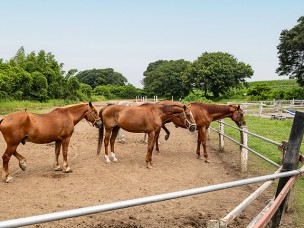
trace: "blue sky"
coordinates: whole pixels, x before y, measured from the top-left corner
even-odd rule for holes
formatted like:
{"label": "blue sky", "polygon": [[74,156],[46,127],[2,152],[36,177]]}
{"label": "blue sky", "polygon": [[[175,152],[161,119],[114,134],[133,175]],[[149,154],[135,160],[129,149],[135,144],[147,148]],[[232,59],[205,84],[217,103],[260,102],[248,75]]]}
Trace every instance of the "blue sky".
{"label": "blue sky", "polygon": [[275,71],[278,66],[277,49],[280,34],[283,29],[289,29],[295,26],[300,16],[304,16],[304,0],[254,0],[250,1],[242,0],[212,0],[208,1],[200,0],[155,0],[151,1],[139,0],[82,0],[20,0],[8,1],[0,0],[0,20],[2,25],[0,34],[0,58],[8,60],[14,56],[19,48],[23,46],[27,54],[33,51],[37,53],[41,50],[52,53],[57,61],[64,64],[64,70],[75,69],[82,70],[112,68],[126,77],[130,83],[137,87],[143,88],[140,82],[143,78],[143,74],[149,63],[159,60],[171,60],[184,59],[188,61],[195,61],[203,52],[228,52],[241,61],[251,65],[255,73],[249,81],[287,79],[277,75]]}

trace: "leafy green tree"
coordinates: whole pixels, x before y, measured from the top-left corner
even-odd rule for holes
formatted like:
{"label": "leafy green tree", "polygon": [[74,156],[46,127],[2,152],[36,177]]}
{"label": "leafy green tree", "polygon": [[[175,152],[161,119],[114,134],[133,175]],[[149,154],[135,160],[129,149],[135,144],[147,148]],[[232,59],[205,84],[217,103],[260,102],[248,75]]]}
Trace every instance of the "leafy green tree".
{"label": "leafy green tree", "polygon": [[72,99],[77,97],[77,91],[81,90],[80,89],[80,84],[76,78],[75,77],[71,77],[67,82],[67,88],[66,93],[68,98]]}
{"label": "leafy green tree", "polygon": [[92,94],[93,91],[91,86],[83,83],[80,83],[80,89],[81,93],[82,93],[89,98],[91,98]]}
{"label": "leafy green tree", "polygon": [[113,94],[111,92],[109,86],[100,85],[96,87],[93,90],[94,93],[100,96],[102,96],[106,99],[116,99],[117,97]]}
{"label": "leafy green tree", "polygon": [[225,94],[229,92],[233,88],[241,86],[245,81],[246,78],[251,78],[253,71],[250,65],[240,62],[234,57],[231,54],[219,52],[215,52],[211,53],[206,52],[196,59],[192,64],[188,70],[185,74],[183,78],[183,82],[187,87],[199,89],[203,91],[206,97],[208,97],[208,92],[213,94],[213,98],[218,98],[221,94]]}
{"label": "leafy green tree", "polygon": [[40,101],[45,101],[48,99],[47,92],[48,87],[47,80],[44,76],[44,75],[39,72],[33,72],[31,75],[33,80],[30,92],[31,96],[31,98]]}
{"label": "leafy green tree", "polygon": [[277,47],[278,50],[279,66],[276,71],[280,76],[285,75],[292,79],[296,79],[300,86],[304,86],[304,15],[298,19],[298,24],[289,30],[286,29],[281,32],[280,37],[280,43]]}
{"label": "leafy green tree", "polygon": [[97,69],[87,70],[80,72],[75,76],[78,80],[79,82],[84,83],[90,85],[93,89],[98,86],[101,85],[111,85],[122,86],[126,84],[127,83],[127,79],[121,74],[117,72],[115,72],[112,68],[108,68],[106,69]]}
{"label": "leafy green tree", "polygon": [[247,93],[251,98],[253,100],[266,100],[270,96],[271,88],[264,83],[258,83],[260,84],[256,84],[253,86],[248,88]]}
{"label": "leafy green tree", "polygon": [[190,92],[190,88],[182,85],[182,76],[189,66],[190,62],[189,62],[182,59],[178,60],[169,60],[171,61],[163,60],[159,60],[148,65],[147,69],[144,73],[144,79],[141,81],[144,86],[144,91],[148,93],[149,96],[157,95],[169,99],[173,96],[173,97],[178,98],[184,97]]}

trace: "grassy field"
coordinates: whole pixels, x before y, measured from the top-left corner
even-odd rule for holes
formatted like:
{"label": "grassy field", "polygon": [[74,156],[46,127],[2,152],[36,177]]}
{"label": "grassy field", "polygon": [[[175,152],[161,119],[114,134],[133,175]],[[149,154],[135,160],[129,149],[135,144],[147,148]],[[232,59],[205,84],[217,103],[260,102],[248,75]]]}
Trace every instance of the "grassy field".
{"label": "grassy field", "polygon": [[[288,141],[293,122],[292,119],[281,120],[277,120],[268,118],[261,118],[250,116],[246,116],[246,122],[248,127],[248,131],[259,135],[272,140],[276,142],[281,143],[283,139]],[[253,136],[248,135],[248,147],[258,152],[276,163],[280,164],[281,160],[281,154],[276,145],[270,143]],[[249,172],[255,176],[268,174],[272,173],[276,169],[274,166],[250,152],[249,153],[249,157],[248,166]],[[294,224],[298,227],[304,227],[304,221],[299,220],[297,216],[304,219],[304,203],[303,199],[304,195],[304,178],[302,178],[295,184],[296,194],[296,198],[295,207],[297,212],[293,219]],[[240,136],[239,132],[229,127],[225,126],[225,133],[231,137],[239,140]],[[229,119],[225,119],[225,122],[234,126],[236,125]],[[218,122],[213,122],[211,127],[218,129]],[[304,142],[302,141],[300,152],[304,150]]]}

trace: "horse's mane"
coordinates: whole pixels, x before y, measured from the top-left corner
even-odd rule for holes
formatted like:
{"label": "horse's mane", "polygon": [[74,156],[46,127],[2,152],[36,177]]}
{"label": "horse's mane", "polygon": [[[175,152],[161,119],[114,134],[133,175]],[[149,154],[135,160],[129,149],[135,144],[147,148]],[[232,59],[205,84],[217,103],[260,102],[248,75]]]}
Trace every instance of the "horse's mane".
{"label": "horse's mane", "polygon": [[199,102],[195,102],[191,104],[194,105],[195,105],[205,109],[209,112],[208,113],[212,114],[217,113],[230,113],[229,106],[227,105],[211,104],[206,104]]}
{"label": "horse's mane", "polygon": [[74,105],[76,104],[73,105],[70,105],[62,107],[59,107],[53,110],[54,111],[66,110],[70,109],[74,109],[82,106],[87,105],[87,103],[83,103],[79,104]]}

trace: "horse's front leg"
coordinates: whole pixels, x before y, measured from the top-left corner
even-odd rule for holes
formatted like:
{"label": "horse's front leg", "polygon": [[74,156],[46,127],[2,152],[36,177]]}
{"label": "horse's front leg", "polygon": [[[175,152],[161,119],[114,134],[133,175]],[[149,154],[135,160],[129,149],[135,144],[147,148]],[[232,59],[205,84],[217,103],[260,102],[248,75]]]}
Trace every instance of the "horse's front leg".
{"label": "horse's front leg", "polygon": [[155,133],[154,131],[149,133],[148,134],[148,142],[147,151],[146,158],[147,168],[152,168],[152,152],[154,147],[155,141]]}
{"label": "horse's front leg", "polygon": [[19,166],[24,172],[26,169],[26,161],[25,157],[24,157],[16,151],[12,154],[19,160]]}
{"label": "horse's front leg", "polygon": [[55,171],[61,171],[62,169],[59,164],[59,160],[57,159],[59,159],[61,144],[62,146],[62,141],[58,141],[60,140],[56,141],[55,142],[55,157],[54,164],[53,166]]}
{"label": "horse's front leg", "polygon": [[[200,128],[198,136],[199,136],[198,139],[198,150],[199,148],[199,144],[202,143],[204,152],[205,162],[207,163],[211,162],[208,159],[208,155],[206,147],[206,127],[201,127],[203,128]],[[200,155],[200,153],[198,157],[199,159],[201,158]]]}
{"label": "horse's front leg", "polygon": [[65,173],[69,173],[73,171],[72,170],[68,165],[67,156],[68,152],[68,148],[70,140],[70,137],[67,138],[66,137],[63,141],[62,139],[62,145],[63,161],[63,165],[64,171]]}
{"label": "horse's front leg", "polygon": [[197,157],[198,159],[202,159],[201,156],[200,152],[201,138],[200,133],[201,135],[201,128],[199,129],[198,130],[197,144],[197,148],[196,151]]}
{"label": "horse's front leg", "polygon": [[118,161],[115,155],[114,148],[115,141],[117,137],[117,136],[122,129],[121,130],[118,126],[114,128],[113,128],[110,140],[111,156],[114,162],[117,162]]}
{"label": "horse's front leg", "polygon": [[159,148],[159,137],[160,131],[156,132],[155,136],[155,140],[154,140],[156,148],[156,153],[159,154],[160,153]]}
{"label": "horse's front leg", "polygon": [[9,183],[13,181],[13,180],[12,176],[9,175],[8,164],[11,157],[16,151],[16,149],[18,145],[12,145],[14,146],[8,145],[2,157],[3,161],[2,178],[6,183]]}
{"label": "horse's front leg", "polygon": [[166,132],[165,139],[166,140],[168,140],[170,135],[170,131],[167,129],[165,125],[162,126],[162,127],[165,132]]}

